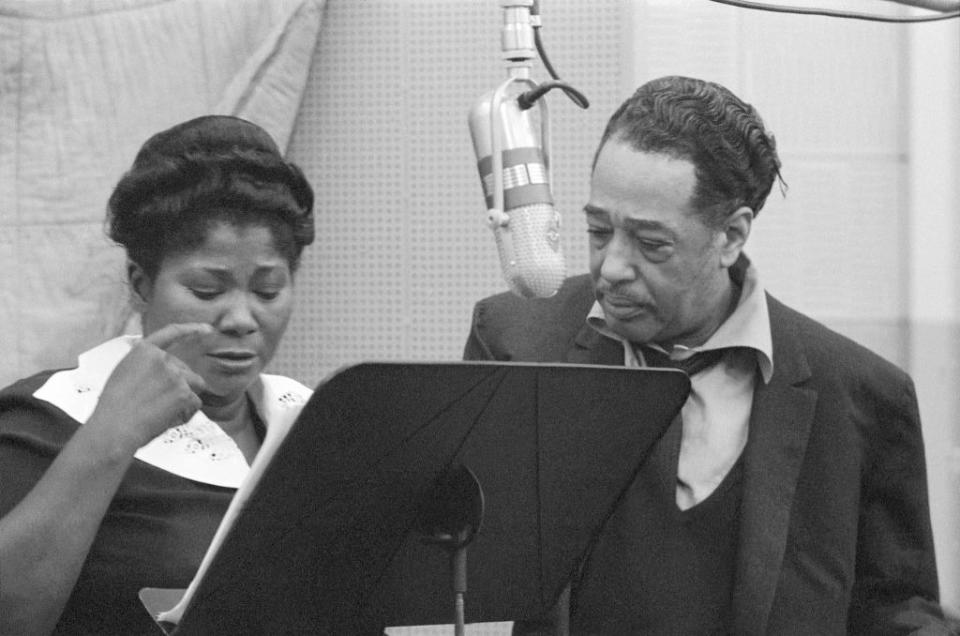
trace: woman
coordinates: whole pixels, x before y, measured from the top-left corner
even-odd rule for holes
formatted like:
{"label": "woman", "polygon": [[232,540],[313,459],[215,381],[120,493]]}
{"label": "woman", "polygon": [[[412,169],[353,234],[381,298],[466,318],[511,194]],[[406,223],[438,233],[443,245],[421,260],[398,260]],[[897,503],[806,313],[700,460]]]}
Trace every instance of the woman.
{"label": "woman", "polygon": [[136,597],[141,587],[184,587],[189,583],[230,500],[274,422],[290,423],[311,392],[288,378],[262,374],[287,326],[294,300],[293,278],[303,247],[313,241],[313,192],[298,167],[285,161],[269,135],[250,122],[227,116],[206,116],[181,124],[149,138],[108,201],[109,236],[125,248],[132,299],[141,314],[143,337],[119,337],[81,355],[76,369],[38,374],[0,392],[0,634],[153,634],[156,628]]}

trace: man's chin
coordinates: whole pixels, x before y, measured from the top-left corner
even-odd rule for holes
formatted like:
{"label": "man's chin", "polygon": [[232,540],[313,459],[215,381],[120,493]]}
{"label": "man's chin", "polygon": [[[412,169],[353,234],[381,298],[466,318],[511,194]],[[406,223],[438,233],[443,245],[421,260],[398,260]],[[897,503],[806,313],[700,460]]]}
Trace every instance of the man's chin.
{"label": "man's chin", "polygon": [[612,319],[608,316],[606,320],[608,327],[613,331],[630,342],[638,344],[645,344],[655,340],[659,333],[656,326],[649,324],[649,321],[640,319],[626,320],[620,320]]}

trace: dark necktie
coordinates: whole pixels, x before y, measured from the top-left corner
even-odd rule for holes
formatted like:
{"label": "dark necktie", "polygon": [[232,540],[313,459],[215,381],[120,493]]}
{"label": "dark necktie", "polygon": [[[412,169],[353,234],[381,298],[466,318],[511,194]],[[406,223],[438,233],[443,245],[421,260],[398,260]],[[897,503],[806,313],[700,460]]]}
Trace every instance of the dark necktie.
{"label": "dark necktie", "polygon": [[639,348],[642,352],[643,358],[650,367],[674,368],[684,371],[688,376],[692,376],[718,363],[724,355],[724,348],[698,352],[682,360],[671,359],[668,355],[658,350],[644,346]]}

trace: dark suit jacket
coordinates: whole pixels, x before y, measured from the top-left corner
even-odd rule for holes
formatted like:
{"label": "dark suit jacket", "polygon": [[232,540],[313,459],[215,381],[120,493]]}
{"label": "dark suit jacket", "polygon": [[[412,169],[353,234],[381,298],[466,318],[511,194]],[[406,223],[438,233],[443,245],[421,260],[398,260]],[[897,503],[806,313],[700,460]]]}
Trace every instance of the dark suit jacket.
{"label": "dark suit jacket", "polygon": [[[905,633],[926,625],[924,633],[950,633],[940,621],[937,578],[928,507],[925,460],[917,403],[911,379],[894,365],[768,296],[774,355],[774,373],[769,384],[757,383],[744,461],[739,546],[732,601],[733,623],[736,634],[872,634]],[[531,361],[623,365],[623,346],[586,326],[585,317],[595,299],[588,275],[570,278],[553,298],[529,300],[505,293],[478,302],[465,352],[466,359]],[[631,561],[626,553],[620,565],[628,574]]]}

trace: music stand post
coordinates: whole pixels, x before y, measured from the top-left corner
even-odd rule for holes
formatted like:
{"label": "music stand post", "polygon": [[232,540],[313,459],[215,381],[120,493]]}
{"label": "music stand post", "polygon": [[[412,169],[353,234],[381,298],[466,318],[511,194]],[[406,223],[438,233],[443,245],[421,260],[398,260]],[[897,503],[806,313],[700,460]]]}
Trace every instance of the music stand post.
{"label": "music stand post", "polygon": [[453,620],[456,636],[465,636],[465,595],[467,591],[467,546],[482,526],[484,503],[482,487],[473,472],[467,467],[460,464],[443,475],[421,504],[417,522],[417,531],[422,535],[425,542],[438,545],[449,553],[451,587],[454,595],[454,605]]}

